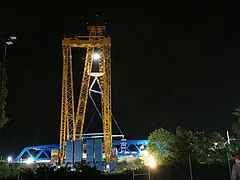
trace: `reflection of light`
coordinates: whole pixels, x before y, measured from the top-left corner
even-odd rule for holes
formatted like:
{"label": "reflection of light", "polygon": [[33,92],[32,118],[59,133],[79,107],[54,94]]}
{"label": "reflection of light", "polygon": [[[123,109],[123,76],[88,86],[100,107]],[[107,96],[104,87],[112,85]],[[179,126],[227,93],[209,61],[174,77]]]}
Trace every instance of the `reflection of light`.
{"label": "reflection of light", "polygon": [[12,157],[10,155],[7,159],[8,162],[12,162]]}
{"label": "reflection of light", "polygon": [[92,56],[93,60],[99,60],[100,58],[100,57],[99,53],[94,53]]}
{"label": "reflection of light", "polygon": [[33,162],[33,158],[31,158],[29,157],[26,162],[28,164],[34,163]]}

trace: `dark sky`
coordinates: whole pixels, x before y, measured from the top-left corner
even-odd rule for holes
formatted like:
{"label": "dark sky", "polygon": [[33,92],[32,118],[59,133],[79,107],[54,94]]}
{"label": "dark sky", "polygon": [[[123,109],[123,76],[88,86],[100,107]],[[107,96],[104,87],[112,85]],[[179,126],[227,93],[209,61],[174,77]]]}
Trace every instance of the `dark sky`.
{"label": "dark sky", "polygon": [[[143,1],[139,0],[117,1],[89,1],[57,0],[13,1],[9,0],[0,2],[0,30],[6,31],[10,35],[15,35],[18,39],[13,45],[8,47],[7,52],[6,66],[8,75],[8,84],[7,111],[11,121],[0,130],[0,155],[16,155],[26,146],[59,143],[59,135],[61,99],[62,58],[61,41],[64,35],[70,36],[83,33],[86,29],[86,23],[107,22],[107,32],[112,40],[112,108],[114,116],[127,139],[147,139],[148,135],[156,129],[162,127],[170,131],[174,130],[177,125],[194,131],[219,132],[224,136],[227,129],[231,132],[231,125],[236,120],[232,113],[235,108],[240,105],[240,7],[238,1],[216,1],[212,0],[200,1],[177,0],[161,1]],[[113,134],[120,134],[116,130]],[[84,70],[79,68],[80,73]]]}

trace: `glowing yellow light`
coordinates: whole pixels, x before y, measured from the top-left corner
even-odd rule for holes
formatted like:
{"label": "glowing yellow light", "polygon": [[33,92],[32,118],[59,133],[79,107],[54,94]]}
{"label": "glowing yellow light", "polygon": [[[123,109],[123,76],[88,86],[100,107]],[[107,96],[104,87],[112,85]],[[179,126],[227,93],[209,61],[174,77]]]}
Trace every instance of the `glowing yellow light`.
{"label": "glowing yellow light", "polygon": [[157,163],[153,156],[149,154],[150,153],[146,150],[145,150],[141,152],[142,158],[145,165],[151,168],[153,168],[157,166]]}
{"label": "glowing yellow light", "polygon": [[157,165],[155,160],[153,156],[149,156],[148,163],[149,167],[153,168],[157,166],[155,165]]}

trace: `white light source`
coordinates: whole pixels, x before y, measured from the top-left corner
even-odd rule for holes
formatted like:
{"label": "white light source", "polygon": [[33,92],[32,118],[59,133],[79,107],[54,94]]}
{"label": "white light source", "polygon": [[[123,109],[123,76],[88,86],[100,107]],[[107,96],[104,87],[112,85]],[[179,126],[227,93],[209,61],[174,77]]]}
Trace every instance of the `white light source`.
{"label": "white light source", "polygon": [[12,157],[10,155],[7,159],[8,162],[12,162]]}
{"label": "white light source", "polygon": [[92,56],[93,60],[99,60],[100,58],[100,54],[98,53],[94,53]]}
{"label": "white light source", "polygon": [[26,162],[28,164],[34,163],[33,162],[33,158],[29,157]]}
{"label": "white light source", "polygon": [[143,150],[139,152],[141,153],[140,154],[143,156],[149,156],[149,154],[147,150]]}
{"label": "white light source", "polygon": [[157,163],[154,157],[151,155],[150,154],[147,150],[143,150],[142,152],[141,150],[141,153],[144,164],[150,168],[155,168],[157,165]]}
{"label": "white light source", "polygon": [[10,41],[7,41],[6,44],[8,45],[12,45],[14,43]]}
{"label": "white light source", "polygon": [[17,39],[16,36],[10,36],[9,38],[12,40],[16,40]]}

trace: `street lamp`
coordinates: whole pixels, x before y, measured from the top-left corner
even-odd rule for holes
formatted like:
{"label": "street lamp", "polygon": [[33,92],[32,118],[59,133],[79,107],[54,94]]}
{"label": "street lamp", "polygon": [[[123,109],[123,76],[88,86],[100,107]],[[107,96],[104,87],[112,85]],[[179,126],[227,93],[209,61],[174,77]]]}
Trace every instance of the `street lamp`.
{"label": "street lamp", "polygon": [[151,168],[155,168],[157,164],[153,156],[150,155],[148,160],[149,174],[149,180],[151,179]]}
{"label": "street lamp", "polygon": [[0,37],[0,42],[3,43],[3,47],[4,45],[3,50],[2,62],[1,71],[1,89],[0,93],[2,91],[3,79],[3,74],[5,73],[3,73],[5,66],[6,58],[7,46],[12,45],[14,40],[18,39],[15,37],[17,36],[10,36],[6,38],[4,37]]}
{"label": "street lamp", "polygon": [[134,169],[133,172],[133,180],[135,180],[135,176],[148,176],[148,179],[151,180],[151,169],[156,167],[157,165],[155,158],[151,155],[150,155],[148,151],[147,150],[143,152],[143,159],[145,163],[145,164],[148,168],[148,172],[146,173],[139,173],[141,174],[137,173],[139,174],[134,173]]}
{"label": "street lamp", "polygon": [[10,36],[6,38],[2,38],[1,36],[0,41],[2,44],[3,42],[4,47],[2,61],[2,66],[3,64],[2,68],[2,70],[4,66],[5,67],[6,56],[7,46],[12,45],[14,40],[18,39],[15,37],[17,36]]}
{"label": "street lamp", "polygon": [[12,157],[10,155],[7,159],[8,162],[12,162]]}
{"label": "street lamp", "polygon": [[4,71],[6,59],[7,46],[12,45],[14,40],[18,39],[15,37],[17,36],[10,36],[6,38],[4,37],[0,37],[0,41],[3,45],[3,50],[1,68],[1,89],[0,93],[2,91],[3,79]]}
{"label": "street lamp", "polygon": [[[229,154],[227,150],[227,157],[228,165],[230,180],[231,180],[232,175],[231,174],[231,168],[230,163]],[[230,145],[230,142],[229,133],[230,132],[226,131],[227,140],[227,144]]]}
{"label": "street lamp", "polygon": [[[4,82],[3,84],[4,78],[5,66],[6,58],[7,46],[11,45],[13,44],[12,40],[13,41],[17,39],[15,36],[8,36],[10,37],[3,36],[6,34],[2,33],[0,35],[0,41],[1,45],[3,48],[3,52],[1,62],[1,72],[0,77],[1,75],[0,84],[1,82],[0,87],[0,108],[1,106],[0,112],[2,115],[2,117],[5,117],[4,110],[4,100],[5,96],[3,94],[4,90],[3,92],[3,88]],[[5,124],[4,121],[2,122],[0,122],[0,128]]]}

